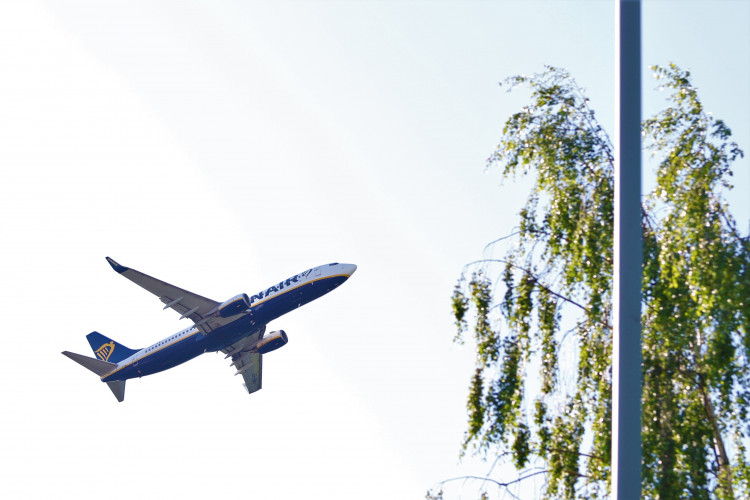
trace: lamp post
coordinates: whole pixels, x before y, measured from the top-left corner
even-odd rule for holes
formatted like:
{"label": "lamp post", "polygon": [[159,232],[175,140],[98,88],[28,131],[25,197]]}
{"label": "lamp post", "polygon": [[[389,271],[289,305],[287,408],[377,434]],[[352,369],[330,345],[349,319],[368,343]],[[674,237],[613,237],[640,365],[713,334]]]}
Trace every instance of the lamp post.
{"label": "lamp post", "polygon": [[641,346],[641,298],[642,274],[641,187],[641,0],[615,0],[616,43],[615,142],[614,246],[613,321],[612,438],[611,487],[613,500],[631,500],[641,498],[641,395],[642,391]]}

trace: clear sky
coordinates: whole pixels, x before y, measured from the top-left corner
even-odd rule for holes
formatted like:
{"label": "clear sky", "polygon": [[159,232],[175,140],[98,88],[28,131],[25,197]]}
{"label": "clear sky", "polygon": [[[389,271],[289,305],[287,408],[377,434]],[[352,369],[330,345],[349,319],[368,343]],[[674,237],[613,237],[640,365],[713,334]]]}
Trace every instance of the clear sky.
{"label": "clear sky", "polygon": [[[473,363],[470,346],[454,346],[449,297],[464,264],[481,256],[483,244],[512,230],[524,186],[500,185],[497,172],[483,172],[506,117],[523,104],[524,92],[508,94],[496,84],[509,75],[542,71],[544,63],[568,68],[584,87],[607,130],[613,131],[614,1],[604,0],[545,2],[137,1],[6,1],[0,5],[0,294],[4,331],[0,363],[0,496],[4,498],[61,496],[122,498],[187,495],[265,498],[420,498],[437,481],[460,474],[483,474],[489,466],[457,456],[466,420],[464,406]],[[331,261],[356,263],[360,270],[340,289],[269,325],[287,331],[290,344],[265,357],[263,391],[248,397],[222,355],[208,354],[167,372],[128,382],[125,402],[119,404],[97,377],[59,354],[63,350],[90,354],[85,335],[94,329],[137,349],[186,327],[157,299],[111,271],[104,256],[221,302],[240,292],[253,293],[302,270]],[[691,70],[707,109],[728,123],[741,147],[750,152],[750,2],[741,1],[700,2],[645,0],[643,65],[676,63]],[[743,232],[750,226],[750,177],[747,158],[737,165],[731,205]],[[648,71],[644,71],[644,113],[654,112],[662,99]]]}

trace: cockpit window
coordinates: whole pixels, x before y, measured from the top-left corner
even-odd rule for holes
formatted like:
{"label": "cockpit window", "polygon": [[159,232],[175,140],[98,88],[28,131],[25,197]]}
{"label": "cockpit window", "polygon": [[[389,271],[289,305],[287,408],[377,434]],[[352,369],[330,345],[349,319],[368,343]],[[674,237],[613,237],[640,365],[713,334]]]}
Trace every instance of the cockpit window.
{"label": "cockpit window", "polygon": [[329,264],[329,266],[335,266],[340,264],[338,263],[333,263]]}

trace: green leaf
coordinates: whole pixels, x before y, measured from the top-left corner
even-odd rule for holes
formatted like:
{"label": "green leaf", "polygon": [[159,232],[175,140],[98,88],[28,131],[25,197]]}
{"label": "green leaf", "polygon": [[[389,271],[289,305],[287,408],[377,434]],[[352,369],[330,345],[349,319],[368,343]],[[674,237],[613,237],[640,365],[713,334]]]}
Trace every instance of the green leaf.
{"label": "green leaf", "polygon": [[[478,357],[468,399],[469,427],[462,449],[509,457],[518,470],[534,463],[547,470],[545,492],[551,498],[599,498],[609,494],[611,443],[612,270],[614,198],[612,145],[581,90],[565,70],[548,66],[543,73],[506,79],[508,87],[526,86],[531,92],[529,104],[506,120],[500,141],[486,163],[509,181],[519,174],[531,177],[532,188],[519,216],[519,232],[492,245],[493,256],[504,251],[503,258],[485,262],[468,283],[460,280],[453,292],[452,305],[458,335],[472,328]],[[643,358],[642,439],[643,496],[650,498],[750,498],[750,470],[746,447],[750,425],[750,240],[740,233],[721,196],[731,185],[732,163],[743,156],[726,124],[706,113],[687,71],[672,65],[652,68],[660,86],[668,92],[668,107],[643,122],[644,147],[656,162],[655,186],[642,205],[643,249],[642,340]],[[500,300],[495,304],[493,282]]]}

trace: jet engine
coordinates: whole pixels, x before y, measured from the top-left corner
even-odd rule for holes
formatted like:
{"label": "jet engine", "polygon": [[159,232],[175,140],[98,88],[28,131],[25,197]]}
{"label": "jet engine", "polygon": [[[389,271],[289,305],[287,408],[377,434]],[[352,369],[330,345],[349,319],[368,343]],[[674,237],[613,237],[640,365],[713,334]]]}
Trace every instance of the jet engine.
{"label": "jet engine", "polygon": [[286,333],[282,330],[271,332],[263,336],[258,343],[255,349],[258,353],[263,354],[273,351],[283,346],[289,342]]}
{"label": "jet engine", "polygon": [[226,301],[220,305],[217,312],[222,318],[226,318],[240,314],[249,309],[251,305],[248,295],[243,293],[232,298]]}

